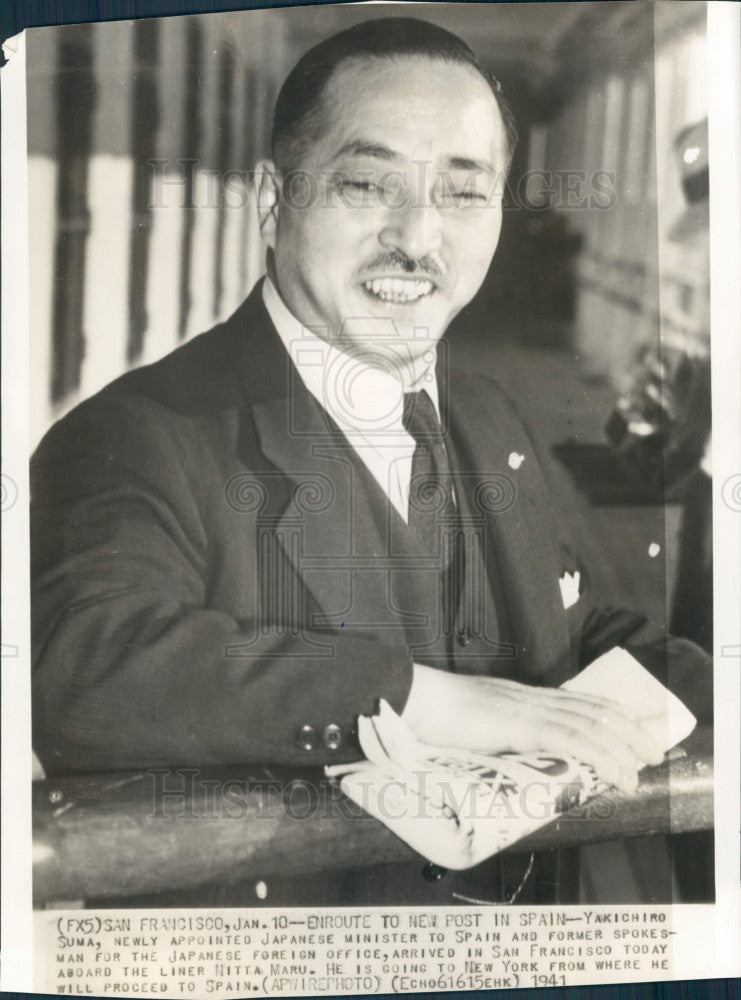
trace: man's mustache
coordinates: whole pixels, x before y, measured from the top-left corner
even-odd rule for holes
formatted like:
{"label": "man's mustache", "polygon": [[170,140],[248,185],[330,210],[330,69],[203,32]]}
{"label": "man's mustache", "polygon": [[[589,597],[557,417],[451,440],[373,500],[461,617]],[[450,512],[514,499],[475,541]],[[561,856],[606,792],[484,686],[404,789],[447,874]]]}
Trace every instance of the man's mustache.
{"label": "man's mustache", "polygon": [[388,273],[397,271],[406,275],[434,278],[441,278],[444,274],[444,269],[441,263],[431,255],[426,255],[417,259],[412,258],[398,251],[392,251],[379,255],[362,268],[365,275],[372,276],[374,272]]}

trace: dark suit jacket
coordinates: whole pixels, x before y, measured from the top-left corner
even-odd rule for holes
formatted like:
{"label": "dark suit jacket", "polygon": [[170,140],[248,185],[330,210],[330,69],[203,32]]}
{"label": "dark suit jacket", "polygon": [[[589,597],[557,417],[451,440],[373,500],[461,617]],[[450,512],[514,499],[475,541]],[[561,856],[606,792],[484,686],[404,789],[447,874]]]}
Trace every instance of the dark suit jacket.
{"label": "dark suit jacket", "polygon": [[[401,712],[411,684],[412,661],[388,600],[385,574],[373,570],[388,553],[348,461],[348,446],[301,383],[264,309],[259,287],[227,322],[196,338],[160,362],[127,374],[75,409],[48,432],[32,461],[32,542],[35,748],[46,768],[105,770],[167,764],[198,764],[261,761],[283,764],[322,764],[359,756],[353,735],[357,713],[371,713],[380,696]],[[551,515],[553,503],[530,438],[506,397],[489,381],[452,373],[445,378],[450,428],[465,473],[498,482],[499,500],[482,508],[502,587],[513,660],[491,665],[526,683],[558,685],[598,650],[586,595],[566,613],[558,579],[570,566]],[[708,660],[685,643],[674,668],[674,686],[684,698]],[[655,672],[666,671],[665,642],[639,652]],[[703,684],[692,707],[707,707]],[[510,461],[512,454],[525,456],[516,470]]]}

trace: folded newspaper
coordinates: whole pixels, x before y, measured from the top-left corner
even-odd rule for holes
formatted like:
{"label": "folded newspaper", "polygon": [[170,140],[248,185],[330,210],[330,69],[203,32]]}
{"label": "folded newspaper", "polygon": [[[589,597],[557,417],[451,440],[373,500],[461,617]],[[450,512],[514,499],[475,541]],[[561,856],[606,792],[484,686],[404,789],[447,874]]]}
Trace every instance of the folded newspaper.
{"label": "folded newspaper", "polygon": [[[359,741],[368,760],[326,767],[327,776],[339,778],[343,792],[427,859],[446,868],[465,869],[475,865],[607,788],[590,767],[563,753],[504,753],[494,756],[421,744],[387,702],[381,701],[377,716],[359,718]],[[681,702],[624,650],[617,647],[601,657],[562,687],[569,690],[611,698],[644,726],[665,751],[687,737],[697,722]]]}

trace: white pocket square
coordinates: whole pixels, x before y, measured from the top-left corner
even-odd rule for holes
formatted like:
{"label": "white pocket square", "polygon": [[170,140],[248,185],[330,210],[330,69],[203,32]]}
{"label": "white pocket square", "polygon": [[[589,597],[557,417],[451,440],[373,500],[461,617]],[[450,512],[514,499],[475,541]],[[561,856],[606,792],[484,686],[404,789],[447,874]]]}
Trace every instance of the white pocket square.
{"label": "white pocket square", "polygon": [[576,604],[580,596],[580,573],[578,570],[571,574],[566,570],[559,579],[559,583],[564,609],[568,610],[571,607]]}

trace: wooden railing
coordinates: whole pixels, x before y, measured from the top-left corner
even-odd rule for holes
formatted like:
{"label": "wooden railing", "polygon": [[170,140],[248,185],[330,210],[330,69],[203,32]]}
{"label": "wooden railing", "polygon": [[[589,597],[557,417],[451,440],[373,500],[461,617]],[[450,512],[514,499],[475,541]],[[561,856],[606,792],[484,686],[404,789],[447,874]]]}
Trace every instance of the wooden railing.
{"label": "wooden railing", "polygon": [[[34,782],[34,895],[36,905],[95,897],[121,897],[276,873],[287,868],[311,872],[370,864],[413,859],[415,853],[377,821],[344,798],[337,787],[318,772],[237,766],[218,769],[155,769],[133,773],[73,776]],[[518,852],[664,833],[679,833],[713,827],[712,729],[698,728],[661,766],[645,770],[636,793],[630,797],[614,790],[551,822],[509,849]]]}

